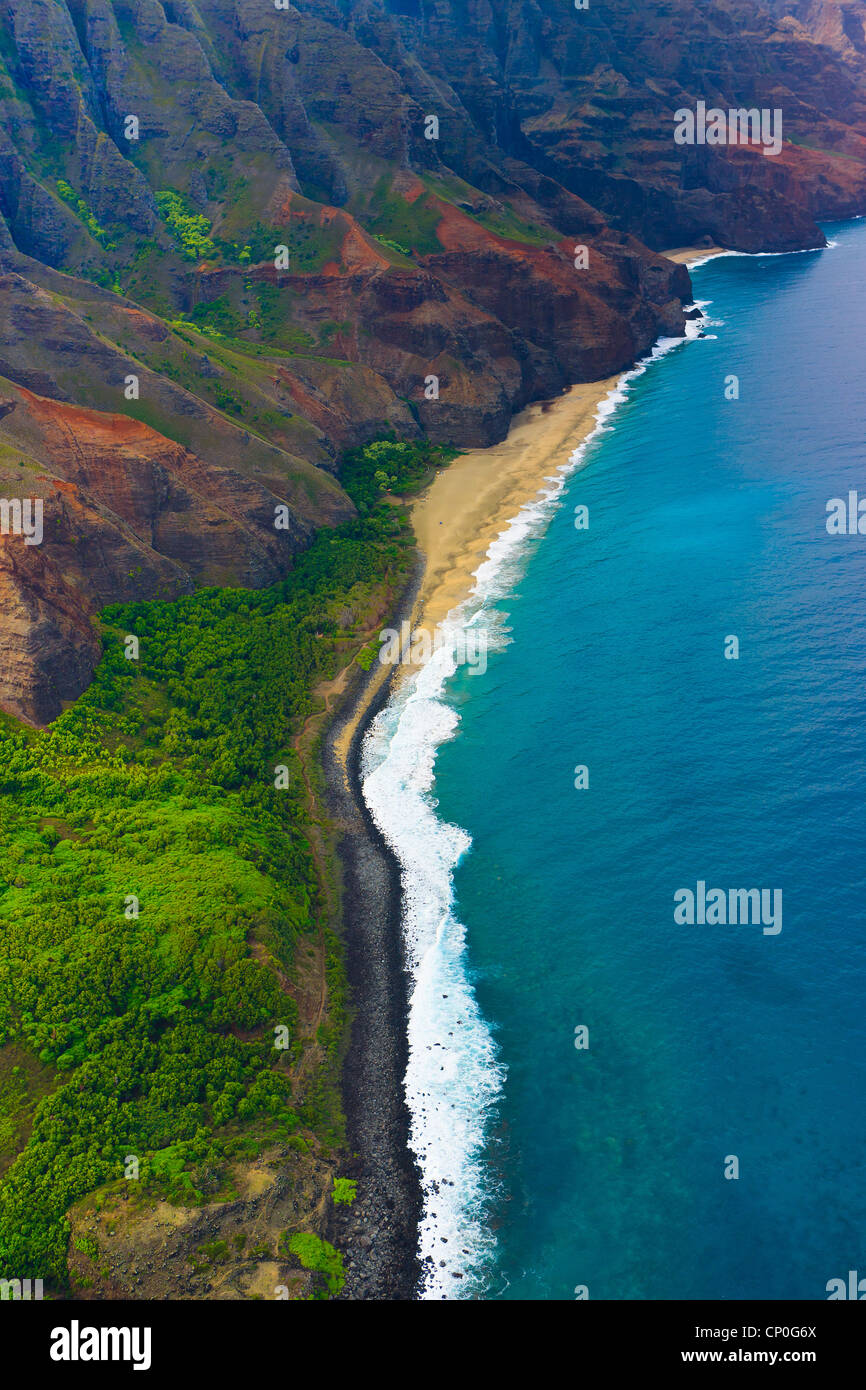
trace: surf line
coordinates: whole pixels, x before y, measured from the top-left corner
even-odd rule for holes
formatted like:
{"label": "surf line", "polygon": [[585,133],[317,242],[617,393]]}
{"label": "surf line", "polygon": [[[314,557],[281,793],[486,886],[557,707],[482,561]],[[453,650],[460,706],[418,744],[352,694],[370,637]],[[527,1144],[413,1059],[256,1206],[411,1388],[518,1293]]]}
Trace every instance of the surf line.
{"label": "surf line", "polygon": [[419,666],[413,662],[405,630],[395,635],[392,656],[410,653],[405,676],[365,732],[361,753],[361,783],[366,806],[399,868],[401,878],[403,950],[409,980],[408,1059],[404,1084],[410,1119],[410,1146],[421,1172],[423,1206],[419,1227],[419,1252],[423,1270],[419,1292],[424,1300],[478,1296],[487,1288],[497,1247],[489,1216],[502,1194],[488,1154],[489,1137],[507,1075],[491,1030],[475,999],[469,967],[465,926],[455,912],[454,871],[473,843],[467,830],[440,819],[434,794],[435,762],[439,749],[457,734],[459,715],[448,697],[448,684],[458,670],[460,653],[481,648],[468,634],[486,630],[485,654],[508,646],[501,603],[512,594],[523,573],[530,542],[543,534],[573,473],[588,461],[589,447],[612,426],[611,417],[626,400],[633,383],[673,349],[701,336],[701,318],[689,320],[684,337],[659,339],[647,356],[621,375],[597,408],[592,428],[565,462],[540,484],[538,496],[519,510],[489,547],[468,595],[439,626],[437,639]]}

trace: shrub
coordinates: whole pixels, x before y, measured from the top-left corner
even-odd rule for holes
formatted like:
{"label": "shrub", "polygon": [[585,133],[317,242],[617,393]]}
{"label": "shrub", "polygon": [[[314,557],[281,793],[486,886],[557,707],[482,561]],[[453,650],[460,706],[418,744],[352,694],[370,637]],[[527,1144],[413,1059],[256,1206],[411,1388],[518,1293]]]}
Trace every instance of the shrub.
{"label": "shrub", "polygon": [[327,1288],[332,1296],[340,1292],[345,1281],[345,1276],[342,1255],[331,1245],[314,1234],[306,1232],[299,1232],[292,1235],[288,1242],[289,1251],[297,1257],[304,1268],[324,1275]]}
{"label": "shrub", "polygon": [[357,1194],[357,1183],[353,1180],[334,1177],[333,1200],[335,1205],[350,1205],[355,1201]]}

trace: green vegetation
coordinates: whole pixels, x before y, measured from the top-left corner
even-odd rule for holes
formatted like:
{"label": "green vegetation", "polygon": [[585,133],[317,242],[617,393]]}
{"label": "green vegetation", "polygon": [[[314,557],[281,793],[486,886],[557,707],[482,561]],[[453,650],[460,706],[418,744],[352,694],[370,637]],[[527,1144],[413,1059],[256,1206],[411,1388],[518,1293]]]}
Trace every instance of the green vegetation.
{"label": "green vegetation", "polygon": [[0,1049],[0,1177],[4,1173],[26,1143],[31,1131],[34,1113],[39,1102],[54,1089],[56,1073],[54,1069],[44,1065],[21,1048],[10,1044]]}
{"label": "green vegetation", "polygon": [[198,1254],[205,1259],[213,1263],[219,1263],[223,1262],[228,1258],[229,1252],[229,1247],[227,1242],[223,1240],[218,1240],[201,1245],[198,1249]]}
{"label": "green vegetation", "polygon": [[98,1243],[92,1238],[82,1236],[75,1238],[73,1244],[75,1249],[94,1262],[97,1260],[99,1253]]}
{"label": "green vegetation", "polygon": [[263,262],[274,262],[276,246],[287,246],[289,254],[289,274],[310,274],[319,272],[328,262],[339,261],[344,228],[338,218],[323,224],[319,222],[314,206],[310,204],[311,213],[294,218],[282,228],[257,222],[246,240],[249,257],[244,259],[256,264]]}
{"label": "green vegetation", "polygon": [[312,1233],[298,1232],[291,1235],[287,1243],[289,1251],[297,1257],[304,1268],[321,1273],[325,1276],[326,1287],[332,1296],[339,1293],[345,1281],[342,1255],[329,1244]]}
{"label": "green vegetation", "polygon": [[107,251],[116,250],[116,245],[110,239],[109,233],[101,226],[83,198],[79,197],[69,183],[63,179],[57,179],[57,186],[58,194],[65,203],[70,206],[85,226],[89,234]]}
{"label": "green vegetation", "polygon": [[245,402],[229,387],[217,381],[213,386],[214,401],[218,409],[239,418],[243,418],[245,411]]}
{"label": "green vegetation", "polygon": [[189,319],[200,331],[213,332],[221,336],[237,336],[245,329],[246,325],[240,315],[231,307],[227,295],[222,295],[210,302],[202,301],[194,306],[189,315]]}
{"label": "green vegetation", "polygon": [[506,205],[502,211],[493,210],[480,213],[470,213],[471,216],[488,230],[503,238],[538,247],[544,247],[559,239],[559,234],[552,230],[528,223],[517,215],[510,206]]}
{"label": "green vegetation", "polygon": [[374,234],[374,239],[384,246],[406,257],[410,256],[410,250],[396,242],[384,236]]}
{"label": "green vegetation", "polygon": [[166,319],[172,319],[176,313],[170,288],[163,283],[165,256],[157,242],[151,239],[144,239],[139,242],[133,259],[126,267],[123,274],[123,293],[154,313]]}
{"label": "green vegetation", "polygon": [[[311,687],[346,659],[341,613],[396,585],[408,562],[409,535],[401,514],[384,505],[362,520],[320,533],[286,580],[260,592],[208,589],[177,602],[141,602],[104,610],[104,656],[88,691],[46,731],[27,730],[6,719],[0,726],[0,1149],[7,1165],[0,1181],[0,1277],[42,1277],[62,1289],[66,1283],[67,1211],[98,1187],[195,1203],[226,1196],[230,1158],[272,1138],[300,1149],[341,1142],[336,1076],[343,1023],[342,972],[336,941],[325,932],[329,1010],[317,1036],[326,1058],[292,1100],[291,1073],[301,1050],[294,999],[296,946],[317,929],[318,889],[291,739],[313,709]],[[341,1277],[337,1253],[310,1236],[299,1252],[336,1287]],[[289,789],[276,789],[275,768],[289,766]],[[139,639],[138,660],[125,659],[127,634]],[[129,1172],[130,1155],[140,1164],[138,1179]],[[274,962],[289,985],[281,989]]]}
{"label": "green vegetation", "polygon": [[319,337],[321,342],[327,346],[337,334],[347,334],[351,333],[352,327],[351,321],[347,320],[341,322],[337,322],[332,320],[327,320],[322,322],[319,328]]}
{"label": "green vegetation", "polygon": [[369,643],[357,653],[355,659],[357,663],[365,671],[369,671],[373,665],[381,648],[378,638]]}
{"label": "green vegetation", "polygon": [[427,441],[401,442],[391,439],[373,442],[345,454],[340,471],[341,482],[363,515],[380,500],[383,493],[387,491],[405,495],[417,491],[427,483],[435,470],[451,461],[459,451],[453,447],[431,444]]}
{"label": "green vegetation", "polygon": [[357,1194],[357,1185],[355,1181],[348,1179],[334,1177],[333,1200],[335,1205],[350,1205],[355,1201]]}
{"label": "green vegetation", "polygon": [[444,177],[430,175],[425,178],[425,183],[438,197],[459,207],[467,215],[493,233],[507,239],[536,246],[545,246],[560,238],[561,234],[554,229],[527,222],[516,214],[510,203],[504,202],[498,209],[491,205],[477,212],[472,204],[477,204],[480,196],[478,190],[455,175],[451,174]]}
{"label": "green vegetation", "polygon": [[181,246],[184,258],[188,260],[200,260],[216,254],[215,242],[210,238],[211,222],[203,215],[194,213],[185,199],[175,191],[166,190],[155,193],[155,200],[160,214],[172,235]]}
{"label": "green vegetation", "polygon": [[391,192],[391,174],[385,174],[376,183],[365,211],[358,206],[357,213],[367,230],[384,244],[406,255],[412,252],[422,255],[439,253],[443,250],[435,232],[442,218],[441,210],[425,195],[410,203],[401,195]]}
{"label": "green vegetation", "polygon": [[257,281],[254,288],[258,303],[259,330],[262,338],[268,345],[281,346],[289,350],[308,348],[315,345],[315,339],[307,332],[291,323],[292,292],[275,284],[264,281]]}
{"label": "green vegetation", "polygon": [[[496,206],[480,194],[478,189],[453,174],[442,177],[427,174],[423,180],[428,191],[411,201],[391,190],[392,175],[384,174],[376,183],[366,204],[358,196],[352,204],[352,210],[368,231],[379,243],[404,256],[438,254],[443,249],[438,237],[438,229],[444,213],[438,199],[455,206],[488,230],[502,237],[534,246],[545,246],[560,236],[555,230],[523,220],[508,202]],[[474,210],[480,201],[484,210]]]}

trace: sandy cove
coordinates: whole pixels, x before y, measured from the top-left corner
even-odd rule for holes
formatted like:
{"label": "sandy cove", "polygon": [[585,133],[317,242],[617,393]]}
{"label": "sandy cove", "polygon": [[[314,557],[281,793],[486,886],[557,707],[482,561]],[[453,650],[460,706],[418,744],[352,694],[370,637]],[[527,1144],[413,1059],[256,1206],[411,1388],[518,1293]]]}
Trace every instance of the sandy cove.
{"label": "sandy cove", "polygon": [[[433,635],[434,627],[471,592],[473,577],[492,543],[524,505],[536,497],[546,481],[567,460],[595,426],[597,408],[619,379],[616,375],[603,381],[573,386],[553,401],[532,404],[513,418],[507,438],[497,445],[466,451],[439,472],[425,492],[413,503],[410,514],[424,568],[409,619],[413,628],[424,627]],[[332,744],[338,761],[346,771],[354,738],[374,702],[380,706],[384,687],[394,675],[398,679],[409,670],[376,662],[352,714],[343,720]]]}
{"label": "sandy cove", "polygon": [[[532,404],[513,418],[507,438],[498,445],[466,451],[440,472],[412,509],[413,527],[426,564],[412,623],[431,632],[472,591],[474,575],[491,545],[524,506],[534,500],[545,487],[545,480],[557,473],[596,425],[598,408],[618,382],[621,373],[601,381],[575,385],[553,401]],[[722,253],[722,248],[680,248],[665,253],[670,259],[686,264]]]}
{"label": "sandy cove", "polygon": [[[474,575],[490,547],[524,505],[534,500],[545,487],[545,479],[555,474],[594,428],[598,407],[619,380],[619,373],[604,380],[574,385],[553,401],[533,403],[513,418],[506,440],[496,445],[466,451],[440,472],[410,510],[424,569],[411,616],[412,626],[432,631],[472,591]],[[392,667],[376,663],[351,714],[342,720],[333,740],[334,755],[345,773],[353,740],[374,702],[380,707],[383,688],[394,672]],[[723,253],[724,248],[683,247],[663,253],[670,259],[687,265]],[[406,670],[398,668],[397,678]]]}
{"label": "sandy cove", "polygon": [[708,248],[685,247],[666,251],[662,253],[667,259],[688,265],[722,254],[727,254],[725,248],[712,246]]}

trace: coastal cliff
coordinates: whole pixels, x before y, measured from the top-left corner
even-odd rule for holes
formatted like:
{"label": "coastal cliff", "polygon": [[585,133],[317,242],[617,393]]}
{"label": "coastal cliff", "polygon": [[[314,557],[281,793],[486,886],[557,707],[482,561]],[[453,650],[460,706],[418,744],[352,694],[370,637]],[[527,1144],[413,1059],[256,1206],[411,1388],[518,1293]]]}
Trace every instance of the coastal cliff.
{"label": "coastal cliff", "polygon": [[[759,8],[740,0],[637,6],[626,0],[578,11],[564,0],[424,5],[368,0],[346,7],[310,0],[280,10],[253,0],[121,0],[0,0],[0,395],[16,406],[0,422],[0,491],[19,497],[24,476],[45,505],[45,538],[38,562],[13,533],[0,546],[4,615],[0,621],[0,706],[42,724],[86,686],[99,655],[90,620],[107,601],[181,593],[198,583],[264,584],[285,571],[316,528],[353,514],[336,476],[342,452],[388,432],[469,447],[497,443],[524,405],[627,367],[661,334],[682,333],[689,275],[657,254],[665,246],[713,242],[748,251],[822,245],[816,218],[854,215],[866,203],[866,69],[856,7],[803,2]],[[674,112],[699,102],[780,109],[785,139],[776,159],[759,149],[675,145]],[[288,508],[286,528],[274,536],[274,509]]]}

